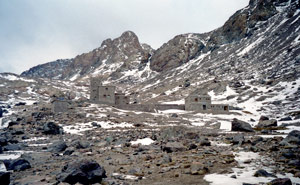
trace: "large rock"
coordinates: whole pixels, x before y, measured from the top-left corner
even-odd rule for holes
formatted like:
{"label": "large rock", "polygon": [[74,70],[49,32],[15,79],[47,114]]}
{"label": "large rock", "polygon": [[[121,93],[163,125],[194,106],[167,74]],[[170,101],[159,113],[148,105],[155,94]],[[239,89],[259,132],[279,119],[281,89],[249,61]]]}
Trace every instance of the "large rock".
{"label": "large rock", "polygon": [[260,128],[266,128],[277,127],[277,120],[273,119],[269,120],[267,120],[259,121],[258,125],[255,127]]}
{"label": "large rock", "polygon": [[238,119],[234,118],[232,122],[232,126],[231,130],[234,131],[250,132],[253,132],[254,131],[249,123],[239,120]]}
{"label": "large rock", "polygon": [[0,146],[4,146],[8,144],[7,138],[4,136],[0,136]]}
{"label": "large rock", "polygon": [[55,123],[53,122],[47,122],[49,123],[45,123],[43,127],[43,133],[46,134],[52,135],[61,134],[63,133],[63,131],[62,127],[61,127]]}
{"label": "large rock", "polygon": [[239,135],[235,135],[232,140],[232,142],[231,140],[232,144],[236,145],[236,144],[240,145],[244,143],[245,139],[244,135],[240,134]]}
{"label": "large rock", "polygon": [[89,147],[90,145],[91,144],[87,141],[83,140],[76,140],[72,142],[71,145],[72,146],[76,148],[77,149],[84,149]]}
{"label": "large rock", "polygon": [[300,143],[300,131],[296,130],[294,130],[290,132],[286,138],[285,137],[283,141],[282,142],[282,143],[286,142],[290,144],[295,144],[299,145]]}
{"label": "large rock", "polygon": [[48,147],[48,151],[52,152],[57,153],[63,152],[67,147],[66,143],[63,141],[56,141]]}
{"label": "large rock", "polygon": [[10,183],[10,173],[8,172],[0,172],[0,181],[1,185],[9,185]]}
{"label": "large rock", "polygon": [[103,167],[102,167],[96,162],[92,160],[88,160],[84,159],[83,160],[77,161],[70,163],[63,167],[62,172],[62,173],[57,176],[57,179],[61,182],[65,182],[70,184],[74,184],[79,183],[86,185],[88,184],[101,183],[102,179],[107,177],[106,176],[106,172]]}
{"label": "large rock", "polygon": [[31,168],[31,166],[29,162],[30,161],[25,160],[27,159],[20,158],[19,159],[11,160],[6,161],[4,162],[7,169],[8,170],[19,171],[23,171],[27,169]]}
{"label": "large rock", "polygon": [[4,152],[5,151],[15,151],[22,150],[22,145],[16,144],[10,144],[3,147]]}
{"label": "large rock", "polygon": [[174,152],[185,151],[186,149],[186,148],[182,143],[178,142],[170,142],[166,143],[163,147],[162,145],[162,150],[167,152],[168,153]]}
{"label": "large rock", "polygon": [[268,183],[266,184],[269,185],[292,185],[292,183],[290,179],[288,178],[279,178],[275,179],[271,181]]}
{"label": "large rock", "polygon": [[254,175],[256,177],[276,177],[276,176],[270,173],[265,170],[261,169],[260,169],[256,171]]}

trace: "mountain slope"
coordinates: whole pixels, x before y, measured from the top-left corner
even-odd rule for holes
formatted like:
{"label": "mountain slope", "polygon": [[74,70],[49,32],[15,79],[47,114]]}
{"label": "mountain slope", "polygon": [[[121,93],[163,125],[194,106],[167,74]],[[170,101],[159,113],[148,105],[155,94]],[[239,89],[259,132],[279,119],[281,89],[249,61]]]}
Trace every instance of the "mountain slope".
{"label": "mountain slope", "polygon": [[[75,80],[76,79],[91,75],[100,77],[104,80],[108,79],[113,80],[118,80],[122,82],[134,82],[144,77],[151,75],[147,67],[148,60],[154,50],[147,44],[140,44],[137,36],[131,30],[123,33],[120,37],[113,40],[108,39],[103,42],[99,48],[97,48],[90,52],[79,55],[72,59],[68,60],[66,62],[62,61],[58,62],[53,62],[31,68],[31,69],[21,74],[22,76],[33,77],[40,77]],[[57,71],[44,75],[44,72],[48,70],[50,71],[59,69]],[[52,70],[49,66],[56,66]],[[57,65],[61,63],[61,67]]]}

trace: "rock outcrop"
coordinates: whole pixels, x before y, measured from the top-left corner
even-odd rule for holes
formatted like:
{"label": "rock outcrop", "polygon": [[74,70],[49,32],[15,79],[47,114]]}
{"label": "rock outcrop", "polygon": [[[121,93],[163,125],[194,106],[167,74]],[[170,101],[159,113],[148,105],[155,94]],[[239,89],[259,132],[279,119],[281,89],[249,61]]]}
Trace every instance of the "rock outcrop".
{"label": "rock outcrop", "polygon": [[205,48],[204,41],[200,41],[205,39],[203,35],[199,34],[186,34],[182,35],[179,35],[175,37],[162,46],[157,50],[156,50],[151,58],[151,61],[150,66],[152,70],[160,72],[169,69],[175,68],[182,65],[183,64],[188,62],[192,59],[201,51]]}

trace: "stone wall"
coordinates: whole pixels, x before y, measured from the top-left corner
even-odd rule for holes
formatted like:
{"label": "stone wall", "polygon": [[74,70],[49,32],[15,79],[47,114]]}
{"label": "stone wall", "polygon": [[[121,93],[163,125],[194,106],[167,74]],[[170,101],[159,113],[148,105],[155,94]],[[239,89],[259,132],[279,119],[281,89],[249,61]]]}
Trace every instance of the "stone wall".
{"label": "stone wall", "polygon": [[100,103],[114,105],[115,103],[115,91],[116,87],[114,86],[101,86],[97,89],[99,89],[99,97],[98,102]]}
{"label": "stone wall", "polygon": [[100,79],[98,78],[91,78],[90,81],[90,100],[93,101],[98,101],[99,99],[99,88],[98,90],[99,86],[101,86],[102,85]]}
{"label": "stone wall", "polygon": [[185,106],[184,105],[174,104],[130,104],[124,105],[125,104],[121,105],[116,105],[117,108],[126,110],[130,110],[146,112],[155,112],[155,110],[162,110],[160,111],[172,109],[185,110]]}
{"label": "stone wall", "polygon": [[117,93],[115,95],[115,104],[118,105],[126,105],[130,103],[130,98],[129,96],[125,96],[125,94],[121,93],[123,94]]}
{"label": "stone wall", "polygon": [[211,107],[212,111],[222,111],[229,112],[229,105],[225,104],[212,104]]}

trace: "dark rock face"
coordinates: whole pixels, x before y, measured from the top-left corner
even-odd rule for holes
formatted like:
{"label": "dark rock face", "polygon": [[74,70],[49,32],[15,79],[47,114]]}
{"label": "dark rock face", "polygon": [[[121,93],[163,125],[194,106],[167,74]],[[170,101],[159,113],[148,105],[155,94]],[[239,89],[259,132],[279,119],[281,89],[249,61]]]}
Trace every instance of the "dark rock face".
{"label": "dark rock face", "polygon": [[63,167],[62,172],[57,178],[59,181],[64,182],[71,184],[81,183],[82,184],[86,185],[88,184],[101,183],[102,179],[107,177],[106,176],[106,172],[103,167],[100,166],[97,162],[90,160],[79,160],[81,161],[77,161],[70,163]]}
{"label": "dark rock face", "polygon": [[63,141],[57,141],[55,142],[51,145],[48,147],[48,151],[57,153],[62,152],[67,148],[67,146],[65,142]]}
{"label": "dark rock face", "polygon": [[288,178],[278,178],[273,180],[270,182],[266,184],[270,185],[292,185],[292,183],[290,179]]}
{"label": "dark rock face", "polygon": [[54,135],[58,134],[62,134],[63,132],[62,128],[60,126],[53,122],[49,122],[45,124],[44,123],[43,129],[43,133],[45,134]]}
{"label": "dark rock face", "polygon": [[18,158],[20,159],[16,159],[11,161],[6,161],[5,163],[7,170],[22,171],[26,170],[27,169],[31,168],[31,166],[29,162],[30,161],[25,160],[27,159]]}
{"label": "dark rock face", "polygon": [[8,172],[0,172],[0,179],[1,185],[9,185],[10,183],[10,173]]}
{"label": "dark rock face", "polygon": [[0,119],[3,115],[3,111],[1,107],[0,108]]}
{"label": "dark rock face", "polygon": [[166,153],[177,152],[186,150],[185,146],[181,143],[177,142],[170,142],[166,143],[163,147],[162,145],[162,150],[168,152]]}
{"label": "dark rock face", "polygon": [[204,44],[200,41],[201,35],[199,34],[186,34],[182,35],[179,35],[174,38],[167,43],[162,46],[156,51],[154,53],[152,57],[151,56],[151,61],[150,66],[152,70],[160,72],[164,70],[175,68],[187,62],[195,57],[197,53],[198,53],[205,48]]}
{"label": "dark rock face", "polygon": [[253,132],[253,130],[250,124],[246,122],[239,120],[235,118],[235,120],[234,118],[232,122],[232,126],[231,130],[234,131],[250,132]]}
{"label": "dark rock face", "polygon": [[1,144],[0,147],[0,154],[4,153],[3,152]]}
{"label": "dark rock face", "polygon": [[243,38],[251,36],[251,29],[255,26],[258,21],[265,21],[277,13],[277,11],[272,1],[260,0],[256,1],[250,1],[250,8],[251,12],[248,10],[239,10],[232,16],[229,19],[222,27],[213,32],[207,45],[209,49],[214,49],[218,47],[223,44],[231,43],[243,39]]}

